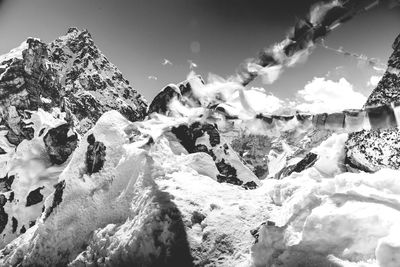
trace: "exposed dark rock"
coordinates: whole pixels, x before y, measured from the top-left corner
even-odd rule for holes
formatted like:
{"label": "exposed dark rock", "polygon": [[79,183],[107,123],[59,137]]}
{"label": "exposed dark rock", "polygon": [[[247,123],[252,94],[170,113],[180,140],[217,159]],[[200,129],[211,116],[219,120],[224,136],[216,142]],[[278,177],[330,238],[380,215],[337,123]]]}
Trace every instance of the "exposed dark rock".
{"label": "exposed dark rock", "polygon": [[253,181],[249,181],[251,182],[248,182],[244,184],[243,183],[243,188],[248,189],[256,189],[258,187],[256,183]]}
{"label": "exposed dark rock", "polygon": [[220,136],[218,131],[216,127],[216,126],[209,124],[205,124],[202,126],[202,130],[206,132],[209,136],[211,138],[209,138],[211,146],[214,147],[219,144],[220,144]]}
{"label": "exposed dark rock", "polygon": [[15,195],[13,191],[11,192],[10,193],[8,201],[10,202],[13,202],[14,200],[14,195]]}
{"label": "exposed dark rock", "polygon": [[372,167],[367,164],[360,164],[360,162],[359,162],[352,157],[346,157],[344,163],[346,167],[346,169],[350,172],[356,172],[363,171],[368,173],[372,173],[376,171],[376,169],[372,169],[370,168]]}
{"label": "exposed dark rock", "polygon": [[7,199],[4,194],[0,194],[0,206],[2,207],[7,203]]}
{"label": "exposed dark rock", "polygon": [[313,166],[317,160],[318,159],[318,155],[314,153],[310,152],[303,158],[303,159],[296,164],[292,165],[288,167],[287,171],[283,171],[281,178],[288,176],[294,172],[300,173],[300,172]]}
{"label": "exposed dark rock", "polygon": [[5,154],[6,154],[6,151],[0,147],[0,155]]}
{"label": "exposed dark rock", "polygon": [[13,183],[14,179],[14,175],[8,176],[8,173],[4,178],[0,178],[0,192],[7,192],[11,190],[11,187]]}
{"label": "exposed dark rock", "polygon": [[74,133],[69,136],[67,135],[70,129],[70,125],[64,124],[49,130],[47,134],[43,138],[47,152],[49,156],[50,160],[53,164],[61,164],[65,162],[75,149],[78,143],[78,137],[76,133]]}
{"label": "exposed dark rock", "polygon": [[22,234],[26,232],[26,229],[24,225],[23,225],[20,230],[20,234]]}
{"label": "exposed dark rock", "polygon": [[175,85],[172,84],[165,87],[158,93],[149,106],[148,110],[148,114],[155,113],[165,114],[169,111],[169,107],[170,101],[174,98],[180,99],[181,95],[179,88]]}
{"label": "exposed dark rock", "polygon": [[201,223],[206,217],[205,215],[197,211],[194,211],[191,217],[191,220],[192,224],[201,224]]}
{"label": "exposed dark rock", "polygon": [[216,156],[213,151],[213,150],[207,148],[207,146],[202,144],[198,144],[194,149],[195,150],[191,153],[203,152],[206,153],[210,155],[215,162],[216,160]]}
{"label": "exposed dark rock", "polygon": [[89,143],[86,154],[86,164],[88,173],[91,174],[100,171],[103,166],[105,161],[106,151],[106,146],[101,142],[95,141],[93,134],[90,134],[87,139],[88,143]]}
{"label": "exposed dark rock", "polygon": [[44,218],[46,219],[50,216],[53,211],[62,201],[63,192],[65,188],[66,182],[65,184],[65,180],[62,181],[58,183],[54,186],[55,190],[53,197],[53,200],[51,205],[49,208],[45,209],[45,214]]}
{"label": "exposed dark rock", "polygon": [[26,202],[26,206],[28,207],[36,204],[42,202],[43,198],[43,195],[39,191],[45,188],[42,186],[30,192],[27,197]]}
{"label": "exposed dark rock", "polygon": [[[206,124],[200,124],[199,122],[195,122],[189,126],[189,127],[185,125],[181,125],[177,127],[173,127],[171,130],[180,141],[187,151],[190,153],[198,152],[195,145],[196,141],[199,137],[203,136],[205,132],[209,134],[210,138],[210,145],[214,146],[220,143],[220,136],[217,129],[214,125],[205,123]],[[206,151],[201,151],[204,152]]]}
{"label": "exposed dark rock", "polygon": [[0,232],[1,234],[4,230],[8,222],[8,215],[5,211],[3,207],[1,205],[0,210]]}
{"label": "exposed dark rock", "polygon": [[18,220],[14,217],[12,217],[12,233],[15,233],[17,231],[18,225]]}
{"label": "exposed dark rock", "polygon": [[244,182],[237,178],[237,172],[235,168],[229,164],[224,161],[226,160],[222,159],[221,161],[216,162],[216,166],[218,170],[220,173],[221,174],[217,176],[217,181],[221,183],[224,182],[236,185],[242,185],[243,183]]}

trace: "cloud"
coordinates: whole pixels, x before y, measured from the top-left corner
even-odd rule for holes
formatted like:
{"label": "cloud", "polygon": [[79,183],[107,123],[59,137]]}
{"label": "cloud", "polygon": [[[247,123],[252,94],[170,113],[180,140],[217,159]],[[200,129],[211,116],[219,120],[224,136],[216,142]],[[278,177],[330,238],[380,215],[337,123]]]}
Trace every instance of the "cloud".
{"label": "cloud", "polygon": [[379,76],[373,75],[375,76],[371,76],[369,81],[367,82],[367,86],[372,87],[376,87],[381,79],[382,77],[383,76]]}
{"label": "cloud", "polygon": [[296,108],[301,111],[315,113],[334,112],[341,111],[345,109],[356,108],[361,108],[367,98],[361,93],[354,91],[353,86],[344,78],[342,78],[337,82],[323,78],[315,78],[302,89],[297,93],[301,104],[298,104]]}
{"label": "cloud", "polygon": [[233,93],[232,97],[225,103],[236,109],[237,114],[243,113],[244,114],[251,114],[255,115],[261,113],[274,113],[281,109],[285,106],[285,102],[273,95],[265,92],[264,88],[255,87],[250,88],[252,89],[244,90],[238,90]]}
{"label": "cloud", "polygon": [[251,103],[251,107],[258,113],[271,113],[283,107],[284,103],[284,101],[283,101],[277,97],[271,94],[266,93],[264,89],[260,88],[253,87],[249,90],[244,91],[244,93],[249,103]]}

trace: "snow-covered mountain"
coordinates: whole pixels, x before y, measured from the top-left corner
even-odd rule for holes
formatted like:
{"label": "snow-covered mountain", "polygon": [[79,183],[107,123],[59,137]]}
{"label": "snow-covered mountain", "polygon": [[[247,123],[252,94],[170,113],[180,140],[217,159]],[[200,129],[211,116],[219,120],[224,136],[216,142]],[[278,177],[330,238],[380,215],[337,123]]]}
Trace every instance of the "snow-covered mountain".
{"label": "snow-covered mountain", "polygon": [[0,241],[1,247],[33,225],[40,214],[45,199],[53,190],[58,179],[58,175],[66,166],[67,160],[77,146],[81,135],[89,130],[103,113],[110,110],[117,110],[129,120],[139,120],[144,118],[147,107],[146,101],[133,89],[114,65],[109,62],[96,46],[88,32],[70,28],[67,34],[48,44],[34,38],[29,38],[17,48],[0,57],[0,179],[3,202],[1,213],[0,228],[3,237]]}
{"label": "snow-covered mountain", "polygon": [[[230,117],[200,98],[196,88],[210,89],[200,76],[192,76],[183,83],[166,85],[147,107],[146,101],[133,89],[114,65],[98,50],[88,32],[73,29],[49,45],[31,37],[18,48],[0,58],[0,266],[323,266],[400,266],[400,244],[397,238],[400,232],[400,187],[398,170],[384,168],[372,174],[347,172],[351,140],[359,133],[350,135],[312,127],[311,121],[302,126],[276,132],[273,136],[247,134],[238,118]],[[395,80],[393,64],[389,62],[391,75],[383,76]],[[258,121],[270,119],[259,114]],[[394,54],[398,55],[400,47],[396,44]],[[300,113],[297,121],[306,120]],[[392,57],[392,62],[398,62],[398,56]],[[379,140],[371,145],[381,146]],[[380,88],[385,91],[384,80]]]}

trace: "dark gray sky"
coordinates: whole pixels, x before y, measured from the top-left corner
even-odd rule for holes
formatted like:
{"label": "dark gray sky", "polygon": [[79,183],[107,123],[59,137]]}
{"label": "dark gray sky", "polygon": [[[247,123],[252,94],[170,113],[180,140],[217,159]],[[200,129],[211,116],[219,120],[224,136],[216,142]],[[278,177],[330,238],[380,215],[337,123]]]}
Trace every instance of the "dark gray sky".
{"label": "dark gray sky", "polygon": [[[38,37],[48,42],[66,33],[68,27],[73,26],[88,29],[101,50],[123,73],[133,86],[149,100],[166,84],[184,80],[189,71],[188,60],[193,60],[198,66],[197,72],[206,77],[209,72],[225,77],[234,73],[236,68],[244,59],[255,56],[259,50],[283,39],[297,17],[302,18],[314,1],[285,0],[98,0],[0,0],[0,54],[6,53],[29,36]],[[335,48],[341,47],[350,51],[360,53],[386,61],[391,52],[391,45],[400,28],[400,8],[393,9],[377,8],[359,16],[336,30],[327,38],[326,43]],[[306,63],[285,71],[278,81],[272,85],[262,85],[260,81],[253,82],[253,86],[262,86],[280,98],[290,98],[316,76],[322,77],[330,73],[329,78],[335,80],[343,76],[359,91],[367,95],[372,90],[366,86],[367,80],[377,72],[367,67],[359,67],[356,61],[333,53],[322,48],[317,48]],[[165,66],[161,64],[164,58],[171,60],[174,64]],[[158,80],[149,80],[147,76],[156,76]]]}

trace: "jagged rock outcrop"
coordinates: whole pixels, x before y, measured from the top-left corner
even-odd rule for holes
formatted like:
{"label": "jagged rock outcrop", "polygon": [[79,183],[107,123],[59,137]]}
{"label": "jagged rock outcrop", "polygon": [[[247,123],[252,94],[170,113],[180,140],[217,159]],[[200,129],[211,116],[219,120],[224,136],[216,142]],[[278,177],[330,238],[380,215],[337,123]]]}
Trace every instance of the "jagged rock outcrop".
{"label": "jagged rock outcrop", "polygon": [[200,75],[197,75],[176,85],[174,84],[170,84],[164,87],[154,98],[150,104],[148,110],[148,114],[156,113],[163,114],[167,114],[171,111],[169,106],[174,98],[184,104],[186,104],[192,107],[195,106],[200,106],[199,100],[194,96],[192,87],[190,83],[194,81],[204,85],[204,81]]}
{"label": "jagged rock outcrop", "polygon": [[[350,134],[346,145],[347,155],[346,161],[351,169],[354,168],[365,171],[372,172],[384,167],[396,169],[400,168],[400,144],[399,140],[400,132],[398,128],[394,128],[383,130],[364,130],[360,132]],[[367,100],[365,106],[370,106],[387,104],[400,101],[400,34],[396,39],[392,46],[394,50],[388,61],[388,67],[382,78]]]}
{"label": "jagged rock outcrop", "polygon": [[172,84],[165,86],[159,93],[158,93],[149,106],[148,110],[148,114],[154,113],[155,112],[161,114],[166,114],[169,110],[169,105],[173,98],[176,98],[178,101],[181,97],[181,93],[180,90],[176,85]]}
{"label": "jagged rock outcrop", "polygon": [[44,143],[51,162],[55,164],[61,164],[65,162],[75,149],[78,143],[78,135],[71,130],[71,126],[66,123],[54,128],[50,129],[47,133],[43,138]]}
{"label": "jagged rock outcrop", "polygon": [[96,141],[94,136],[92,134],[88,136],[87,141],[89,145],[88,146],[86,154],[86,164],[88,173],[91,174],[100,171],[104,164],[106,153],[106,148],[102,142]]}

